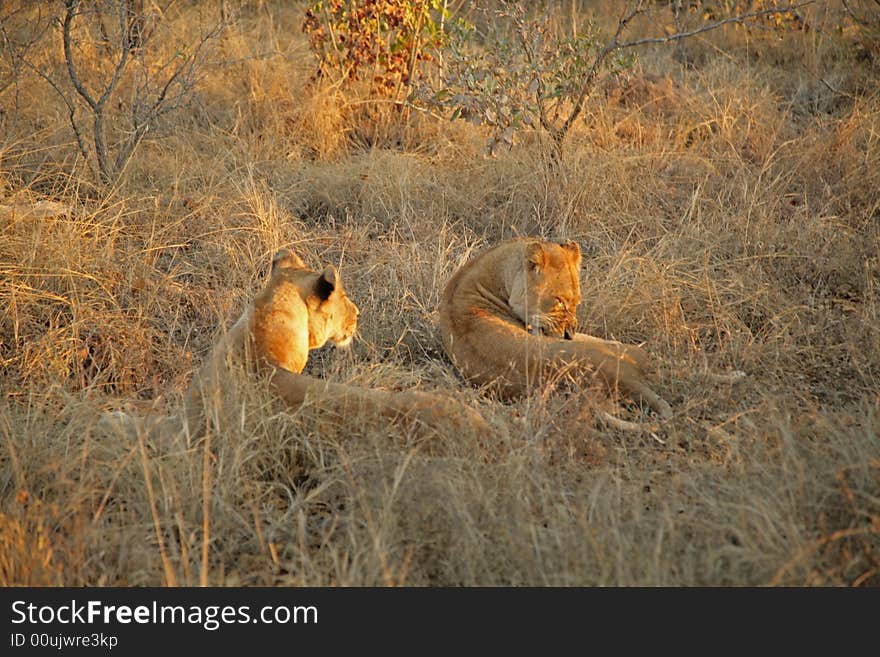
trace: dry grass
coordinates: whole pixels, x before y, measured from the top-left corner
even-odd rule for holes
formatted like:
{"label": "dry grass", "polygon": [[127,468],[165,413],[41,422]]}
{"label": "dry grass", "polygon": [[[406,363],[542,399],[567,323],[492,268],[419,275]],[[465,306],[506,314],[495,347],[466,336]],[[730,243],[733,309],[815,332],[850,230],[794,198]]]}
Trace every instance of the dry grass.
{"label": "dry grass", "polygon": [[[120,182],[108,191],[94,189],[68,135],[63,105],[34,80],[0,96],[5,135],[0,156],[0,528],[0,584],[520,585],[730,585],[763,584],[874,585],[880,583],[880,73],[844,33],[791,32],[782,40],[734,29],[687,46],[692,68],[682,68],[666,50],[648,51],[628,88],[604,87],[569,143],[563,167],[546,169],[537,140],[490,159],[480,129],[416,114],[403,127],[365,107],[356,93],[313,88],[298,7],[250,6],[223,42],[194,102],[140,147]],[[592,393],[539,391],[516,404],[501,404],[462,384],[442,352],[435,322],[439,293],[455,268],[480,248],[517,233],[573,238],[584,250],[582,325],[598,335],[647,344],[663,366],[658,388],[675,406],[675,417],[654,437],[617,434],[591,422]],[[175,409],[194,367],[258,287],[274,250],[294,246],[309,264],[335,263],[361,310],[361,338],[350,355],[315,353],[309,372],[359,385],[451,391],[500,427],[496,445],[478,445],[461,436],[403,436],[366,417],[331,426],[314,407],[285,412],[259,382],[235,379],[224,399],[213,401],[211,442],[195,445],[145,424],[136,437],[97,421],[106,408]],[[699,373],[707,369],[744,368],[750,379],[740,386],[711,385]],[[23,210],[48,199],[70,209],[43,213]],[[177,21],[198,28],[196,11],[183,7]]]}

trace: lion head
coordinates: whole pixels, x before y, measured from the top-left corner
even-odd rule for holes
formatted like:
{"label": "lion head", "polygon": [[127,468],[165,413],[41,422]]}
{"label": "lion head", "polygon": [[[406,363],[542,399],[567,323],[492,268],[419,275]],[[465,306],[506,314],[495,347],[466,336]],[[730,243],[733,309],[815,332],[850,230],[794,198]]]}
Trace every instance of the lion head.
{"label": "lion head", "polygon": [[357,329],[359,309],[347,296],[336,268],[329,264],[320,273],[307,268],[301,259],[291,251],[283,250],[274,257],[269,281],[254,301],[250,328],[258,353],[270,363],[293,372],[301,372],[307,362],[309,350],[320,348],[329,341],[338,347],[346,347],[351,343]]}
{"label": "lion head", "polygon": [[[314,292],[306,301],[310,309],[309,318],[309,334],[314,337],[318,347],[329,339],[338,349],[350,346],[356,332],[359,313],[359,309],[347,296],[336,268],[329,264],[315,280]],[[321,336],[325,336],[322,341]]]}
{"label": "lion head", "polygon": [[522,265],[522,272],[514,278],[508,302],[512,311],[533,334],[571,339],[577,327],[576,309],[581,300],[579,278],[581,255],[580,248],[575,242],[567,241],[560,244],[549,242],[533,241],[525,244],[525,255]]}
{"label": "lion head", "polygon": [[309,349],[323,346],[329,340],[337,347],[344,348],[350,345],[356,332],[359,313],[359,309],[347,296],[339,274],[333,265],[326,266],[320,274],[307,268],[299,256],[286,248],[276,253],[272,263],[272,279],[279,278],[294,284],[299,290],[308,310]]}

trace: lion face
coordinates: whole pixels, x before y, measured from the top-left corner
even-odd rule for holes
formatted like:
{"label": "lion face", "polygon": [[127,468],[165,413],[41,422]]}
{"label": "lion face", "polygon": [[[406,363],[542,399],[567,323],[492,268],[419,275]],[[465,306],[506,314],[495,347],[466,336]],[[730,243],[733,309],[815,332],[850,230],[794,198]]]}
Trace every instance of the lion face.
{"label": "lion face", "polygon": [[561,244],[546,242],[534,242],[526,245],[524,269],[521,275],[517,276],[511,290],[509,304],[514,313],[523,323],[528,331],[534,334],[571,339],[577,328],[576,310],[581,298],[580,294],[579,273],[581,258],[580,248],[576,243],[568,241]]}
{"label": "lion face", "polygon": [[338,348],[346,348],[351,344],[357,329],[359,309],[347,296],[338,273],[332,265],[327,267],[315,280],[314,291],[309,304],[311,311],[309,316],[310,336],[324,336],[324,341],[329,340]]}
{"label": "lion face", "polygon": [[292,371],[300,371],[308,358],[308,350],[319,348],[329,341],[338,347],[347,347],[352,341],[357,329],[359,309],[348,297],[336,268],[328,265],[321,273],[309,269],[297,255],[289,250],[279,251],[273,260],[270,282],[255,301],[255,320],[252,328],[269,361]]}

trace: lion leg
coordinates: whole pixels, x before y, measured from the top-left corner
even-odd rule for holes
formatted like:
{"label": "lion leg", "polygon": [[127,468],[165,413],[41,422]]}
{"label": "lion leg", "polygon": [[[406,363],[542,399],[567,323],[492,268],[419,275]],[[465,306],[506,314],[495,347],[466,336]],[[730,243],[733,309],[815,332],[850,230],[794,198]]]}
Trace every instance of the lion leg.
{"label": "lion leg", "polygon": [[577,342],[595,350],[615,355],[616,357],[624,359],[643,370],[649,367],[651,359],[648,353],[643,349],[636,345],[631,345],[612,340],[607,340],[583,333],[575,333],[572,339]]}
{"label": "lion leg", "polygon": [[446,395],[419,391],[405,391],[397,393],[391,393],[390,403],[396,413],[403,417],[413,417],[429,426],[435,427],[444,426],[456,432],[463,431],[469,431],[481,435],[490,435],[490,429],[484,418],[475,410]]}
{"label": "lion leg", "polygon": [[647,403],[663,420],[672,416],[672,410],[670,405],[650,388],[645,380],[645,376],[642,370],[632,365],[624,359],[601,358],[594,364],[608,387],[612,390],[618,389],[636,402]]}
{"label": "lion leg", "polygon": [[189,438],[190,442],[199,437],[204,426],[203,415],[204,405],[202,391],[202,381],[198,378],[194,378],[189,387],[183,401],[181,412],[181,416],[186,433]]}
{"label": "lion leg", "polygon": [[271,388],[290,406],[297,409],[309,396],[318,399],[321,412],[331,412],[341,418],[351,416],[380,415],[392,423],[414,420],[434,429],[445,426],[457,431],[466,430],[482,435],[490,434],[489,426],[478,412],[447,396],[419,391],[394,392],[370,389],[325,381],[307,376],[276,369],[271,378]]}
{"label": "lion leg", "polygon": [[97,425],[98,430],[121,437],[128,441],[135,441],[141,438],[153,440],[170,436],[176,434],[181,430],[178,416],[174,414],[168,415],[154,408],[143,415],[137,414],[132,411],[124,411],[120,410],[102,413]]}
{"label": "lion leg", "polygon": [[274,393],[282,399],[289,408],[295,409],[302,405],[310,394],[325,393],[341,404],[344,410],[345,404],[354,402],[349,394],[343,394],[347,391],[337,390],[340,384],[335,384],[308,376],[273,367],[270,379],[270,387]]}
{"label": "lion leg", "polygon": [[658,395],[646,384],[642,381],[628,381],[623,385],[630,395],[638,401],[642,401],[646,403],[663,419],[669,419],[672,415],[672,410],[670,405]]}
{"label": "lion leg", "polygon": [[[596,363],[606,374],[609,383],[615,383],[637,401],[645,402],[663,419],[671,417],[672,412],[670,405],[652,390],[643,379],[645,371],[648,367],[651,359],[648,353],[640,347],[609,340],[604,340],[587,334],[577,333],[574,337],[575,341],[600,354],[601,363]],[[616,360],[616,367],[612,359]]]}
{"label": "lion leg", "polygon": [[647,353],[640,348],[604,340],[583,334],[577,334],[576,340],[554,340],[548,343],[550,360],[554,367],[581,362],[600,375],[609,390],[619,390],[636,401],[646,403],[663,418],[669,418],[673,414],[670,405],[652,390],[646,382],[646,375],[640,364],[648,360]]}

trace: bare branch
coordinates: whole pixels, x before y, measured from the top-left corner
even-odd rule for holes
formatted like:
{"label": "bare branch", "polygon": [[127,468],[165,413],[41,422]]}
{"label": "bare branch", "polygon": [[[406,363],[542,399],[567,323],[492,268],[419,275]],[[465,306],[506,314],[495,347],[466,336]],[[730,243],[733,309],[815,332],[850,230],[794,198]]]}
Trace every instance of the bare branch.
{"label": "bare branch", "polygon": [[[871,22],[866,14],[859,15],[851,8],[846,0],[842,0],[844,11],[859,25],[863,27],[871,27]],[[874,0],[874,3],[880,7],[880,0]],[[878,17],[878,24],[880,24],[880,17]]]}
{"label": "bare branch", "polygon": [[564,139],[574,122],[581,114],[584,103],[591,92],[597,75],[602,65],[609,55],[619,50],[654,44],[664,44],[674,42],[717,29],[727,24],[740,24],[746,21],[768,15],[788,13],[814,3],[815,0],[809,0],[784,7],[776,7],[752,12],[720,20],[690,31],[680,32],[662,37],[645,38],[621,43],[620,38],[628,25],[636,16],[643,12],[643,0],[638,0],[619,21],[617,29],[612,39],[597,56],[582,83],[580,92],[569,115],[561,127],[548,129],[558,148]]}
{"label": "bare branch", "polygon": [[103,182],[108,182],[110,174],[107,167],[106,154],[106,149],[104,141],[103,101],[107,99],[102,97],[102,101],[99,105],[93,98],[81,81],[76,70],[71,43],[71,26],[75,12],[80,4],[80,0],[66,0],[66,10],[63,22],[63,45],[68,74],[75,89],[93,111],[94,118],[93,131],[93,138],[95,146],[95,154],[98,161],[98,169]]}
{"label": "bare branch", "polygon": [[126,25],[126,12],[125,3],[120,3],[119,8],[120,34],[120,39],[121,55],[110,81],[107,85],[102,95],[96,103],[96,109],[104,105],[117,86],[123,71],[127,65],[129,54],[131,50],[131,42],[128,36],[128,31]]}
{"label": "bare branch", "polygon": [[202,38],[190,55],[186,57],[183,61],[169,78],[160,92],[154,105],[154,109],[159,109],[166,98],[169,90],[175,81],[182,76],[184,71],[191,71],[200,53],[206,44],[212,39],[219,35],[225,27],[225,24],[220,24]]}
{"label": "bare branch", "polygon": [[585,101],[591,91],[596,77],[601,66],[609,55],[618,48],[619,39],[629,23],[638,15],[643,12],[643,0],[639,0],[631,6],[630,11],[619,19],[617,29],[611,42],[607,44],[594,61],[582,85],[581,91],[569,115],[561,127],[549,132],[559,147],[575,120],[580,116]]}
{"label": "bare branch", "polygon": [[[132,105],[132,131],[117,155],[116,170],[120,170],[142,140],[150,128],[161,116],[180,107],[182,100],[195,84],[190,78],[201,53],[208,43],[219,35],[229,25],[230,17],[214,26],[210,31],[203,35],[191,53],[181,61],[164,83],[155,100],[147,109],[138,112],[138,102]],[[140,97],[145,91],[150,82],[150,77],[140,88],[135,96]],[[179,84],[179,90],[175,96],[168,95],[175,84]],[[165,70],[173,60],[169,60],[159,70]]]}
{"label": "bare branch", "polygon": [[[535,98],[538,109],[540,123],[543,128],[552,134],[554,127],[549,119],[544,101],[545,87],[544,83],[540,75],[536,75],[535,78],[537,85],[535,93]],[[516,16],[514,19],[520,42],[528,64],[534,70],[537,68],[532,48],[529,42],[529,31],[521,16]]]}
{"label": "bare branch", "polygon": [[81,82],[75,67],[71,44],[71,25],[74,15],[75,10],[80,5],[80,0],[67,0],[66,5],[66,11],[63,22],[63,43],[65,58],[69,76],[74,87],[77,92],[86,102],[92,110],[97,110],[97,104],[91,95]]}
{"label": "bare branch", "polygon": [[78,147],[86,163],[93,172],[89,156],[81,130],[76,120],[76,107],[53,79],[31,63],[26,60],[23,60],[24,65],[33,71],[50,85],[64,102],[68,109],[68,118],[76,139]]}
{"label": "bare branch", "polygon": [[0,95],[10,86],[17,83],[18,75],[18,71],[21,65],[22,58],[22,53],[26,52],[32,45],[38,41],[41,35],[31,38],[27,43],[19,45],[15,43],[12,36],[7,29],[7,26],[17,14],[23,12],[23,7],[18,7],[9,12],[0,16],[0,50],[4,53],[8,54],[9,64],[11,73],[7,79],[0,79]]}
{"label": "bare branch", "polygon": [[720,20],[690,31],[680,32],[667,36],[641,39],[617,44],[615,49],[624,49],[656,44],[664,44],[688,38],[706,32],[714,30],[729,24],[741,24],[752,19],[775,14],[785,14],[815,3],[815,0],[807,0],[798,4],[761,10]]}

